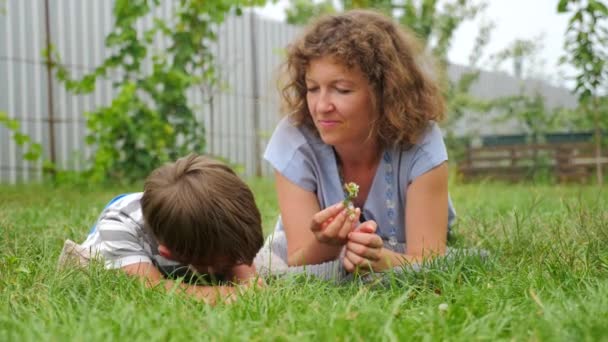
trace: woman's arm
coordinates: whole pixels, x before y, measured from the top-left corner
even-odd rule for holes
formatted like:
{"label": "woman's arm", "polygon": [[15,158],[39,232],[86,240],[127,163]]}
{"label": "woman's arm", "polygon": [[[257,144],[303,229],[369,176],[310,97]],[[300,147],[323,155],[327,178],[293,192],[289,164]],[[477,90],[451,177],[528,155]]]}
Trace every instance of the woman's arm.
{"label": "woman's arm", "polygon": [[409,187],[407,194],[408,201],[405,209],[406,213],[406,227],[407,255],[411,256],[420,261],[424,258],[440,255],[445,255],[447,244],[448,212],[448,166],[445,162],[415,179]]}
{"label": "woman's arm", "polygon": [[337,258],[343,246],[346,242],[348,233],[353,229],[353,223],[358,219],[359,209],[353,217],[349,217],[346,210],[341,203],[332,206],[322,210],[314,193],[307,191],[292,183],[278,172],[275,172],[276,187],[281,217],[287,240],[288,265],[292,266],[322,263]]}
{"label": "woman's arm", "polygon": [[406,254],[397,253],[382,247],[380,236],[369,234],[359,229],[349,234],[345,264],[345,268],[350,272],[354,271],[357,267],[379,271],[401,265],[417,262],[440,255],[444,255],[447,247],[448,203],[448,169],[446,161],[428,172],[416,178],[410,185],[407,192],[407,203],[404,209],[406,214],[405,233],[407,244]]}

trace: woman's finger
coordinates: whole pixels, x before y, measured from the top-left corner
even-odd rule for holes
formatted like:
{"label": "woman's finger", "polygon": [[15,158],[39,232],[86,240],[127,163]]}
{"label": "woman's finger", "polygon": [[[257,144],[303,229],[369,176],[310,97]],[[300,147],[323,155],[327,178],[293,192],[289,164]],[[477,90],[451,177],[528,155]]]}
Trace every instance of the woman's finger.
{"label": "woman's finger", "polygon": [[354,231],[348,234],[348,238],[349,242],[353,242],[359,244],[364,245],[370,248],[383,248],[383,241],[381,237],[376,234],[365,233],[358,231]]}
{"label": "woman's finger", "polygon": [[[345,224],[348,225],[349,218],[348,217],[347,210],[343,208],[343,211],[338,214],[323,230],[318,233],[324,241],[329,241],[341,239],[338,236],[340,231]],[[340,240],[344,240],[347,238],[345,237]]]}
{"label": "woman's finger", "polygon": [[354,272],[356,268],[353,264],[348,258],[344,257],[343,260],[343,264],[346,271],[350,273]]}
{"label": "woman's finger", "polygon": [[355,230],[355,231],[359,231],[365,233],[375,233],[377,229],[377,223],[373,220],[369,220],[360,224]]}
{"label": "woman's finger", "polygon": [[361,257],[370,260],[374,262],[380,260],[380,253],[381,249],[377,248],[370,248],[369,246],[353,242],[350,239],[346,246],[348,251],[352,252]]}
{"label": "woman's finger", "polygon": [[355,223],[358,222],[361,212],[360,208],[356,208],[353,213],[348,213],[348,210],[347,213],[347,218],[343,225],[339,229],[337,237],[342,240],[346,240],[350,232],[353,231]]}
{"label": "woman's finger", "polygon": [[345,259],[347,259],[354,265],[355,269],[357,268],[367,270],[373,269],[372,268],[371,262],[367,259],[363,258],[349,250],[346,250],[345,257]]}
{"label": "woman's finger", "polygon": [[324,224],[328,220],[333,218],[343,210],[344,210],[344,204],[341,202],[338,203],[320,211],[313,216],[311,226],[311,231],[319,231],[325,228]]}
{"label": "woman's finger", "polygon": [[321,224],[321,229],[325,229],[334,219],[334,217],[330,217],[330,218]]}

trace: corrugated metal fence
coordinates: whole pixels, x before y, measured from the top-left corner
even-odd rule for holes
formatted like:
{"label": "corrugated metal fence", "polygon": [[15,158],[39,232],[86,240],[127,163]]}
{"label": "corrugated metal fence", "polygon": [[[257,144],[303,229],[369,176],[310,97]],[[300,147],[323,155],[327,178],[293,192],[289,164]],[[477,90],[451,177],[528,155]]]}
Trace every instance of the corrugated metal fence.
{"label": "corrugated metal fence", "polygon": [[[98,82],[95,92],[89,95],[77,96],[67,93],[64,87],[51,77],[50,83],[43,54],[48,38],[74,77],[82,76],[104,60],[109,52],[104,46],[104,39],[113,26],[112,1],[48,0],[48,16],[43,0],[9,0],[4,3],[4,14],[0,14],[0,102],[0,110],[20,122],[21,130],[35,141],[43,144],[45,157],[53,156],[59,168],[81,168],[92,151],[84,142],[86,131],[83,113],[110,103],[114,93],[109,80]],[[276,21],[264,20],[246,11],[242,17],[229,17],[219,30],[219,38],[214,50],[222,80],[228,85],[227,89],[210,93],[197,88],[189,91],[189,99],[197,109],[197,118],[203,122],[207,131],[207,152],[224,157],[232,162],[243,166],[247,175],[270,174],[269,167],[260,161],[266,141],[279,117],[275,72],[281,61],[281,50],[296,33],[297,29]],[[21,149],[14,143],[8,130],[0,126],[0,182],[22,182],[42,179],[41,165],[23,161]],[[155,16],[171,17],[172,1],[164,1],[153,11]],[[140,32],[152,26],[151,16],[138,23]],[[157,39],[154,48],[163,49],[168,43]],[[213,97],[212,106],[208,100]]]}
{"label": "corrugated metal fence", "polygon": [[[109,103],[115,94],[109,81],[99,81],[94,93],[84,96],[76,96],[66,92],[63,86],[47,74],[43,52],[48,43],[52,44],[75,77],[82,76],[104,60],[109,52],[104,46],[104,39],[113,26],[112,0],[8,0],[4,3],[4,13],[0,13],[0,110],[19,121],[23,132],[43,145],[46,158],[53,157],[60,168],[81,169],[91,153],[91,148],[84,143],[86,133],[83,113]],[[207,131],[208,152],[243,166],[247,175],[270,174],[271,170],[261,159],[261,154],[279,116],[278,94],[275,84],[276,71],[282,59],[282,50],[297,33],[298,29],[283,23],[261,19],[248,12],[240,17],[229,17],[219,30],[219,38],[214,51],[222,78],[230,87],[214,94],[211,106],[207,100],[210,94],[194,88],[189,93],[190,102],[197,107],[197,118],[203,122]],[[41,163],[24,162],[21,150],[13,141],[8,130],[0,125],[0,182],[23,182],[42,179]],[[511,94],[520,89],[520,81],[503,74],[483,73],[472,89],[473,94],[486,98]],[[575,101],[566,90],[539,84],[548,106],[565,105],[571,106]],[[173,1],[165,0],[152,13],[158,17],[170,17]],[[484,122],[474,129],[466,119],[460,130],[473,130],[481,134],[491,125]],[[152,16],[138,23],[141,33],[152,25]],[[458,78],[464,67],[452,66],[449,71],[450,78]],[[167,42],[156,40],[155,48],[162,49],[167,46]]]}

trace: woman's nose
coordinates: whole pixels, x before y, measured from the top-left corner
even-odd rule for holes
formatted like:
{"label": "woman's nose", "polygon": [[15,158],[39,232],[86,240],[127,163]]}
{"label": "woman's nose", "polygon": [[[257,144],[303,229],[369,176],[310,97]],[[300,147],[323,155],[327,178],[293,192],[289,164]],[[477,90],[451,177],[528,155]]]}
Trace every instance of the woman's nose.
{"label": "woman's nose", "polygon": [[333,110],[334,106],[332,101],[328,93],[326,92],[321,92],[319,95],[316,106],[318,107],[316,108],[318,112],[328,112]]}

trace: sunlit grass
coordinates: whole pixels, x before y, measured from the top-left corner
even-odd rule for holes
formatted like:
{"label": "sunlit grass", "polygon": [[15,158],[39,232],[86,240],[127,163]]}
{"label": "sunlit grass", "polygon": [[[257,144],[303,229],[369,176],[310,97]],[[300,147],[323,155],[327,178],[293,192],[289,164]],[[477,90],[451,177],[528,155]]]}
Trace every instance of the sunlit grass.
{"label": "sunlit grass", "polygon": [[[608,340],[608,195],[596,187],[488,184],[451,185],[451,194],[459,215],[453,246],[483,248],[492,254],[485,262],[473,256],[441,262],[423,272],[394,275],[383,282],[367,284],[356,281],[340,285],[299,277],[271,279],[266,289],[245,294],[236,303],[211,307],[183,296],[146,288],[117,271],[110,272],[95,264],[86,269],[57,271],[56,262],[65,238],[82,241],[106,202],[118,193],[140,190],[138,185],[130,188],[109,187],[89,188],[40,186],[0,186],[0,341],[53,340],[312,340],[548,340]],[[272,229],[278,212],[272,182],[265,180],[250,181],[263,216],[265,233]],[[439,310],[440,304],[447,304],[447,310]]]}

